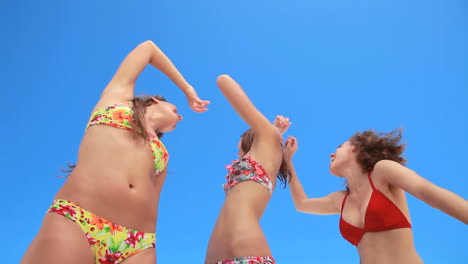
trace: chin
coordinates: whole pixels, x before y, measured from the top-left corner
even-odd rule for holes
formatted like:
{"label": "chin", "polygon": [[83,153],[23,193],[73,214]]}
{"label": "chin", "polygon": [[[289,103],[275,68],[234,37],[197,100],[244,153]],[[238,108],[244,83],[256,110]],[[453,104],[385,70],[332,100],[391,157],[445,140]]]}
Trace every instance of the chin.
{"label": "chin", "polygon": [[170,127],[160,131],[160,132],[164,133],[168,133],[173,131],[177,128],[174,126],[172,127]]}
{"label": "chin", "polygon": [[329,171],[332,175],[339,177],[343,177],[341,176],[340,176],[335,167],[334,169],[332,166],[330,166]]}
{"label": "chin", "polygon": [[160,131],[163,133],[169,133],[174,131],[174,129],[167,129],[169,130]]}

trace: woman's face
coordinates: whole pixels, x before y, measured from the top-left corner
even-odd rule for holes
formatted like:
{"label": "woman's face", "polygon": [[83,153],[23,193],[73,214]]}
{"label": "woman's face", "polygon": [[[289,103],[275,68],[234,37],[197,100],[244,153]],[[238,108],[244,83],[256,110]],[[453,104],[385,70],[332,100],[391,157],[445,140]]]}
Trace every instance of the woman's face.
{"label": "woman's face", "polygon": [[330,161],[330,173],[336,176],[340,176],[340,171],[347,166],[352,162],[356,160],[355,151],[355,147],[348,141],[346,141],[346,142],[342,144],[337,148],[335,152],[330,155],[331,160]]}
{"label": "woman's face", "polygon": [[148,106],[146,112],[147,118],[153,126],[155,126],[154,130],[157,130],[157,132],[165,133],[173,131],[176,127],[177,123],[181,121],[183,118],[178,112],[177,108],[174,104],[167,102],[156,100],[155,103],[150,106]]}

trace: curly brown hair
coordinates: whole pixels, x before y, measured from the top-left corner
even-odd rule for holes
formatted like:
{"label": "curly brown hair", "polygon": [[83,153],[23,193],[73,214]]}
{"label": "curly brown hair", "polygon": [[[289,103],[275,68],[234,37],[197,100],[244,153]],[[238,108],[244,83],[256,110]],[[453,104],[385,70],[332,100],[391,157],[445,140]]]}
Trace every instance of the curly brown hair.
{"label": "curly brown hair", "polygon": [[358,164],[359,164],[364,172],[366,172],[373,169],[376,163],[381,160],[391,160],[399,163],[405,165],[407,160],[401,156],[405,150],[406,144],[400,142],[402,138],[402,129],[398,129],[387,133],[378,133],[373,130],[368,130],[361,132],[356,132],[349,140],[351,144],[355,147],[358,152],[357,159]]}
{"label": "curly brown hair", "polygon": [[[248,153],[250,150],[252,146],[254,139],[255,135],[252,129],[249,129],[241,135],[241,151],[244,153]],[[286,187],[289,182],[289,167],[285,161],[284,163],[284,158],[279,169],[277,177],[283,185],[283,188],[287,188]]]}

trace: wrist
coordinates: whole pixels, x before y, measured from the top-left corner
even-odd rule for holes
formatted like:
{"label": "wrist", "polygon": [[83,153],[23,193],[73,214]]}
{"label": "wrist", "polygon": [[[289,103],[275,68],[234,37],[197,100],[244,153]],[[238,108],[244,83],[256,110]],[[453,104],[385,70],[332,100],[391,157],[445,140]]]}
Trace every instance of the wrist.
{"label": "wrist", "polygon": [[190,98],[197,97],[197,94],[195,90],[191,85],[187,85],[184,89],[182,89],[184,93],[186,96],[186,97]]}

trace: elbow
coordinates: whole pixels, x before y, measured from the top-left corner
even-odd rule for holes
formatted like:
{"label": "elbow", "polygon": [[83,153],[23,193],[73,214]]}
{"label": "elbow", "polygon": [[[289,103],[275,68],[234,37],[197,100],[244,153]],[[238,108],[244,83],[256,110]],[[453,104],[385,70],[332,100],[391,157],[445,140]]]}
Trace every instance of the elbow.
{"label": "elbow", "polygon": [[152,46],[156,44],[151,40],[146,40],[148,41],[145,41],[141,44],[143,45],[145,45]]}
{"label": "elbow", "polygon": [[146,41],[141,43],[139,46],[140,47],[143,49],[150,51],[154,49],[156,47],[157,47],[153,41],[149,40]]}
{"label": "elbow", "polygon": [[225,74],[224,74],[217,76],[217,82],[216,80],[217,85],[221,87],[222,86],[227,82],[231,81],[232,79],[229,75]]}
{"label": "elbow", "polygon": [[295,203],[295,208],[297,212],[304,212],[304,209],[301,203]]}
{"label": "elbow", "polygon": [[299,212],[304,213],[304,210],[299,209],[301,208],[296,207],[296,211]]}

